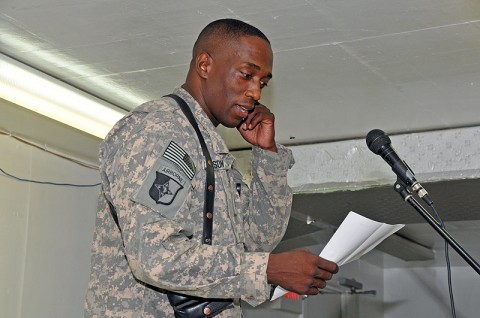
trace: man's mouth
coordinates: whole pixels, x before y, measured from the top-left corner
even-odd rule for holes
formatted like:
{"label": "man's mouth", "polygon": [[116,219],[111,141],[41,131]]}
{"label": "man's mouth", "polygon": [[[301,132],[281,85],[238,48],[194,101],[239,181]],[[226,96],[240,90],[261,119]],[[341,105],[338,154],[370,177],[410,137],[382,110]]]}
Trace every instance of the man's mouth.
{"label": "man's mouth", "polygon": [[240,117],[244,119],[245,118],[247,117],[250,111],[249,110],[247,107],[241,105],[237,105],[238,109],[239,109],[239,113]]}

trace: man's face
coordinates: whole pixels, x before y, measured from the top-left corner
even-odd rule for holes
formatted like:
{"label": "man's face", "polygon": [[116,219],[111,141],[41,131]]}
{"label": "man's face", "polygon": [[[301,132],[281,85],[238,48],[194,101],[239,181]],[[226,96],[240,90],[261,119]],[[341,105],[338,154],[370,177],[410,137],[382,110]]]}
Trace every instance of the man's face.
{"label": "man's face", "polygon": [[227,127],[237,127],[254,107],[256,101],[260,99],[262,89],[272,77],[273,54],[270,45],[263,39],[252,36],[247,36],[225,44],[215,51],[210,53],[211,63],[208,74],[201,87],[204,103],[203,108],[215,126],[221,124]]}

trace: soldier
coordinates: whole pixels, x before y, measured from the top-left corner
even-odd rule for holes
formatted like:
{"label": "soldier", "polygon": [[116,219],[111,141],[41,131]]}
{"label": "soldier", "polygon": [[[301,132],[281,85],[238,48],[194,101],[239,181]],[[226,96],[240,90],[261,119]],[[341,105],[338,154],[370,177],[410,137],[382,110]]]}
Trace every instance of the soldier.
{"label": "soldier", "polygon": [[[102,185],[92,252],[91,275],[86,298],[85,317],[174,317],[174,311],[165,293],[171,292],[210,299],[230,299],[229,304],[217,317],[241,317],[240,299],[254,306],[269,299],[272,286],[278,285],[300,294],[315,295],[338,270],[337,265],[305,250],[297,250],[276,254],[271,253],[285,233],[291,209],[292,193],[287,183],[287,171],[293,164],[292,152],[275,142],[274,116],[267,107],[259,103],[262,88],[266,87],[272,76],[273,53],[268,38],[255,27],[235,19],[222,19],[210,23],[200,34],[193,48],[193,56],[185,83],[174,91],[192,112],[213,162],[215,183],[206,185],[206,161],[197,133],[175,99],[167,97],[145,103],[132,111],[116,124],[102,143],[100,151]],[[237,129],[243,138],[252,145],[252,184],[245,184],[226,145],[215,129],[219,124]],[[205,197],[211,191],[214,195],[213,212],[205,208]],[[205,234],[204,222],[210,222],[213,229],[211,240]]]}

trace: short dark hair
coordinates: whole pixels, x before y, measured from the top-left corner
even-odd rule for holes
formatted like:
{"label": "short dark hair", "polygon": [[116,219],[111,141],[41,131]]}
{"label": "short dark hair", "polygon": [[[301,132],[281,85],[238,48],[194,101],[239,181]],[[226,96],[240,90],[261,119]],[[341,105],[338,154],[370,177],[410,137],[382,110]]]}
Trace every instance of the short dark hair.
{"label": "short dark hair", "polygon": [[257,28],[245,22],[235,19],[228,18],[216,20],[210,23],[202,30],[197,39],[194,45],[193,50],[194,56],[203,44],[210,42],[211,39],[215,38],[221,41],[234,40],[239,37],[246,36],[253,36],[258,37],[264,40],[270,44],[269,40],[264,33]]}

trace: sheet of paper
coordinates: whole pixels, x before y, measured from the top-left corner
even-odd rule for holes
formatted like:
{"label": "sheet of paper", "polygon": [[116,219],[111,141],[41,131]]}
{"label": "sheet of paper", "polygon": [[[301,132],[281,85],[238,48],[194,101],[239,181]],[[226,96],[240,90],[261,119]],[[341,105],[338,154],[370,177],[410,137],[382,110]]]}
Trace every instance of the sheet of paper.
{"label": "sheet of paper", "polygon": [[[340,266],[352,261],[359,259],[363,255],[369,252],[386,238],[402,228],[404,224],[391,225],[374,221],[360,215],[351,210],[329,241],[320,254],[321,257],[332,261],[336,263]],[[271,300],[274,300],[288,293],[288,291],[279,286],[275,290]]]}

